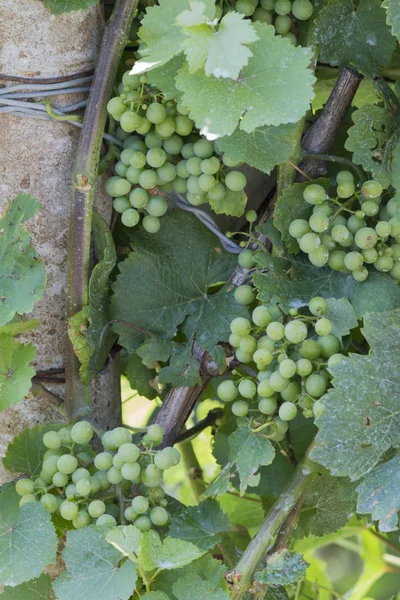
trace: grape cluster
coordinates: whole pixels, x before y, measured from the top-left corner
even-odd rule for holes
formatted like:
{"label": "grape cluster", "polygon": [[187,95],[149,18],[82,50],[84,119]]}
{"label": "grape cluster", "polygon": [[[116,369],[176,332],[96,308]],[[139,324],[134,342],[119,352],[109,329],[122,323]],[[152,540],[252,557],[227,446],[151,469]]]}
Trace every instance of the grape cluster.
{"label": "grape cluster", "polygon": [[[44,454],[42,468],[39,477],[35,479],[22,478],[16,482],[16,491],[21,496],[20,506],[30,502],[40,502],[51,514],[56,513],[71,523],[76,530],[91,524],[113,526],[126,521],[133,523],[140,531],[148,531],[153,526],[165,526],[169,521],[169,514],[166,509],[167,503],[162,485],[163,471],[175,466],[180,460],[180,453],[170,446],[158,451],[152,449],[161,443],[163,436],[162,428],[158,425],[150,425],[142,441],[144,445],[140,448],[132,442],[132,435],[125,427],[118,427],[105,433],[102,437],[103,451],[93,457],[78,446],[86,446],[92,438],[94,432],[90,422],[81,421],[70,427],[65,427],[57,431],[48,431],[43,436],[43,443],[47,450]],[[140,493],[132,494],[132,484],[136,484]],[[119,502],[123,502],[123,520],[121,516]]]}
{"label": "grape cluster", "polygon": [[159,217],[164,215],[168,207],[165,195],[173,190],[186,195],[187,200],[195,206],[208,202],[221,202],[229,191],[240,192],[246,186],[246,176],[240,171],[231,169],[239,164],[225,154],[221,156],[217,153],[214,143],[202,137],[194,131],[194,123],[189,117],[187,108],[173,100],[164,101],[159,91],[147,85],[145,76],[130,75],[129,71],[124,74],[118,91],[120,95],[112,98],[107,105],[108,112],[119,124],[116,134],[123,142],[124,148],[115,167],[116,175],[109,178],[106,184],[106,191],[114,198],[113,207],[121,216],[122,223],[129,228],[137,225],[143,215],[142,224],[145,230],[151,233],[157,232],[160,227]]}
{"label": "grape cluster", "polygon": [[[300,408],[305,417],[319,416],[324,408],[320,399],[325,393],[330,381],[331,376],[327,369],[341,362],[345,357],[340,351],[340,342],[332,333],[332,322],[325,316],[328,306],[326,301],[320,297],[315,297],[309,302],[307,314],[299,314],[296,309],[291,309],[282,322],[274,320],[269,309],[263,305],[256,306],[252,313],[252,320],[240,317],[234,319],[230,325],[231,333],[229,341],[235,352],[236,359],[243,365],[255,365],[257,372],[252,376],[247,374],[252,368],[246,368],[245,375],[241,376],[241,366],[236,368],[231,379],[224,380],[217,388],[217,395],[221,401],[231,403],[232,412],[238,417],[249,416],[253,425],[258,431],[263,430],[273,441],[282,441],[288,428],[288,421],[294,419]],[[239,286],[236,290],[235,297],[240,303],[250,304],[249,286]]]}
{"label": "grape cluster", "polygon": [[389,272],[396,282],[400,281],[400,198],[392,198],[386,203],[382,203],[382,186],[378,181],[370,180],[363,184],[360,191],[356,190],[353,175],[347,171],[341,171],[337,176],[337,198],[330,198],[322,186],[314,183],[307,186],[303,194],[306,202],[314,206],[313,212],[308,221],[304,219],[296,219],[289,225],[289,234],[297,240],[301,250],[307,254],[311,263],[319,268],[327,264],[332,269],[351,274],[356,281],[363,282],[368,278],[369,271],[366,265],[373,265],[375,269],[381,272]]}
{"label": "grape cluster", "polygon": [[277,34],[290,40],[292,44],[297,45],[297,39],[295,34],[296,28],[296,21],[304,21],[310,19],[313,13],[313,4],[308,0],[238,0],[235,5],[235,10],[243,14],[247,17],[251,17],[252,21],[259,21],[268,24],[273,24]]}

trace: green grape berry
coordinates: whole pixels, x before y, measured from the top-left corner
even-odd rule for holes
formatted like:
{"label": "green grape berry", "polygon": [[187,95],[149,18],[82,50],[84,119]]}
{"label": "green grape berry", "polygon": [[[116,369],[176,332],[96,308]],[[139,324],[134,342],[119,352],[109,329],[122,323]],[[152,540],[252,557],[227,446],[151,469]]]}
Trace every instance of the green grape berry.
{"label": "green grape berry", "polygon": [[78,444],[86,444],[92,439],[94,432],[92,425],[87,421],[79,421],[72,427],[71,432],[71,437],[74,442]]}
{"label": "green grape berry", "polygon": [[255,294],[252,287],[248,285],[242,285],[237,287],[234,294],[235,299],[238,304],[245,305],[251,304],[255,298]]}
{"label": "green grape berry", "polygon": [[16,482],[15,489],[16,491],[19,496],[24,496],[28,494],[33,494],[35,486],[34,487],[34,483],[31,479],[25,478],[21,479],[20,479]]}
{"label": "green grape berry", "polygon": [[266,332],[268,336],[271,340],[278,341],[284,338],[285,332],[285,328],[283,324],[278,322],[272,321],[267,327]]}
{"label": "green grape berry", "polygon": [[238,400],[233,403],[232,407],[232,411],[235,416],[240,417],[244,417],[248,414],[249,408],[249,406],[247,402],[243,400]]}
{"label": "green grape berry", "polygon": [[150,512],[149,516],[152,523],[157,526],[163,526],[167,524],[169,520],[169,515],[165,508],[158,506],[159,507],[154,507]]}
{"label": "green grape berry", "polygon": [[294,419],[297,415],[297,409],[296,405],[290,402],[285,402],[280,405],[278,413],[279,414],[279,418],[284,421],[290,421]]}
{"label": "green grape berry", "polygon": [[308,330],[306,324],[300,320],[293,320],[286,324],[284,328],[284,335],[289,342],[296,344],[303,342],[306,338],[308,334]]}
{"label": "green grape berry", "polygon": [[304,200],[308,203],[314,205],[321,204],[325,201],[326,195],[325,188],[318,184],[309,184],[305,189],[303,193]]}

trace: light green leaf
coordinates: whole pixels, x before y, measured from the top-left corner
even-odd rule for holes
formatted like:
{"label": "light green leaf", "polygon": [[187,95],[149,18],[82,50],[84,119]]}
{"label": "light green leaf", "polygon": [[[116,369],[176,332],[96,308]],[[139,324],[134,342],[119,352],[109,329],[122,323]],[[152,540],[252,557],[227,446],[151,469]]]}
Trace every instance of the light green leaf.
{"label": "light green leaf", "polygon": [[173,584],[181,577],[188,576],[199,577],[203,580],[209,581],[214,586],[228,592],[227,582],[224,577],[226,569],[223,563],[218,560],[213,558],[209,553],[199,559],[187,565],[183,568],[172,571],[163,571],[157,578],[157,585],[158,589],[166,594],[170,594]]}
{"label": "light green leaf", "polygon": [[120,526],[110,530],[106,535],[106,541],[134,562],[137,562],[137,557],[140,551],[142,537],[142,533],[134,525],[130,525],[126,526]]}
{"label": "light green leaf", "polygon": [[141,596],[141,600],[171,600],[170,596],[167,596],[164,592],[158,591],[153,591]]}
{"label": "light green leaf", "polygon": [[39,502],[25,504],[17,513],[14,509],[10,512],[2,510],[4,505],[0,502],[0,584],[14,586],[39,576],[45,567],[49,564],[54,563],[56,559],[57,539],[50,515]]}
{"label": "light green leaf", "polygon": [[89,8],[98,4],[98,0],[44,0],[44,6],[50,9],[53,14],[58,15],[67,12],[82,10],[86,10]]}
{"label": "light green leaf", "polygon": [[230,596],[224,591],[209,581],[201,579],[199,575],[190,575],[188,574],[183,577],[173,584],[172,590],[178,600],[202,600],[206,598],[209,600],[229,600]]}
{"label": "light green leaf", "polygon": [[316,444],[311,453],[312,459],[327,467],[334,476],[347,476],[355,481],[373,469],[383,454],[391,447],[400,447],[399,408],[398,397],[400,386],[398,357],[398,349],[400,341],[400,308],[389,312],[368,314],[364,318],[364,336],[370,345],[371,356],[354,355],[332,368],[334,387],[322,398],[326,409],[316,421],[319,431],[316,438]]}
{"label": "light green leaf", "polygon": [[397,0],[384,0],[382,6],[387,9],[387,22],[392,28],[392,33],[396,36],[399,41],[400,39],[400,6]]}
{"label": "light green leaf", "polygon": [[356,111],[352,115],[352,119],[354,124],[348,131],[348,138],[345,144],[345,148],[353,153],[353,159],[354,163],[360,165],[385,187],[388,187],[390,183],[390,158],[394,143],[391,139],[392,131],[392,124],[387,110],[383,107],[370,105]]}
{"label": "light green leaf", "polygon": [[38,578],[21,584],[14,587],[10,587],[6,586],[3,593],[0,596],[1,600],[51,600],[51,580],[49,575],[43,574]]}
{"label": "light green leaf", "polygon": [[178,513],[174,513],[170,530],[171,537],[177,538],[191,542],[199,548],[203,550],[208,550],[213,548],[219,540],[217,533],[229,530],[229,519],[221,510],[217,502],[211,500],[207,500],[196,506],[182,508]]}
{"label": "light green leaf", "polygon": [[223,137],[217,140],[217,147],[221,152],[225,152],[232,160],[243,162],[261,171],[269,174],[274,167],[285,162],[290,156],[293,150],[295,144],[294,133],[298,125],[290,123],[277,126],[271,126],[257,127],[250,134],[238,128],[234,131],[232,135]]}
{"label": "light green leaf", "polygon": [[[290,235],[289,231],[289,227],[292,221],[296,219],[303,219],[308,220],[312,213],[313,207],[304,200],[303,193],[305,189],[309,186],[309,182],[294,184],[286,188],[282,195],[279,198],[275,206],[274,217],[274,226],[282,233],[282,238],[285,242],[289,253],[298,253],[300,249],[297,240]],[[328,190],[330,183],[327,179],[322,178],[313,181]]]}
{"label": "light green leaf", "polygon": [[352,305],[358,318],[370,312],[383,312],[400,306],[400,289],[387,274],[371,271],[367,280],[362,283],[357,283],[352,276],[332,270],[328,267],[322,268],[316,267],[309,263],[308,259],[301,257],[292,258],[292,277],[280,272],[257,273],[253,275],[253,281],[258,291],[258,298],[268,305],[271,301],[277,302],[285,308],[290,307],[297,307],[307,304],[312,297],[317,296],[328,298],[347,298]]}
{"label": "light green leaf", "polygon": [[20,315],[31,312],[35,302],[41,299],[46,281],[44,266],[37,253],[30,244],[31,238],[29,234],[22,225],[26,220],[34,216],[40,208],[40,204],[30,195],[22,193],[10,202],[4,215],[0,220],[0,230],[2,234],[0,238],[0,326],[10,322],[16,313]]}
{"label": "light green leaf", "polygon": [[360,0],[357,10],[352,0],[327,0],[315,21],[314,31],[315,39],[319,47],[319,60],[323,63],[327,63],[333,66],[353,64],[359,69],[371,73],[376,73],[379,66],[388,64],[394,49],[394,40],[386,23],[386,16],[379,0]]}
{"label": "light green leaf", "polygon": [[246,45],[254,42],[259,39],[250,21],[244,19],[244,15],[233,11],[227,13],[221,21],[217,32],[206,25],[198,23],[196,27],[186,27],[185,32],[187,38],[183,43],[189,67],[189,72],[193,73],[204,66],[206,77],[212,75],[218,78],[226,78],[237,79],[242,68],[248,64],[249,58],[253,56],[252,52]]}
{"label": "light green leaf", "polygon": [[204,550],[199,549],[192,543],[170,537],[165,538],[162,542],[158,533],[154,529],[143,534],[139,562],[140,566],[146,571],[151,571],[155,569],[165,570],[174,569],[178,569],[194,561],[204,554]]}
{"label": "light green leaf", "polygon": [[224,214],[239,217],[243,215],[246,207],[247,200],[247,196],[243,190],[237,192],[227,189],[224,198],[221,200],[209,200],[209,203],[213,210],[217,214]]}
{"label": "light green leaf", "polygon": [[254,576],[257,581],[263,584],[276,585],[286,585],[296,583],[300,578],[304,577],[306,571],[309,565],[300,554],[294,553],[289,553],[287,549],[283,549],[273,554],[267,561],[266,568],[261,571],[257,571]]}
{"label": "light green leaf", "polygon": [[13,404],[20,402],[28,393],[31,387],[31,379],[35,374],[35,370],[30,365],[36,355],[36,349],[30,344],[24,344],[17,342],[9,335],[0,333],[0,411],[4,410]]}
{"label": "light green leaf", "polygon": [[201,382],[201,378],[199,370],[199,364],[196,359],[192,356],[192,342],[185,344],[176,344],[169,365],[161,369],[159,375],[159,383],[170,383],[173,387],[179,387],[185,385],[191,387]]}
{"label": "light green leaf", "polygon": [[183,66],[185,59],[184,55],[182,54],[176,56],[161,66],[150,70],[146,75],[147,80],[150,85],[161,90],[165,99],[174,99],[179,93],[175,84],[175,78],[179,69]]}
{"label": "light green leaf", "polygon": [[311,514],[311,516],[307,521],[305,528],[308,535],[321,536],[336,531],[345,526],[355,511],[356,503],[355,483],[351,483],[348,479],[332,477],[328,475],[321,475],[310,483],[306,490],[303,503],[304,507],[310,507],[315,509],[313,513],[307,508],[303,515],[306,517]]}
{"label": "light green leaf", "polygon": [[157,397],[158,393],[155,388],[151,385],[152,381],[157,374],[154,369],[150,369],[143,364],[141,358],[136,353],[132,353],[127,359],[126,363],[125,374],[129,382],[131,388],[137,391],[139,395],[151,400]]}
{"label": "light green leaf", "polygon": [[25,428],[17,435],[9,445],[5,456],[3,459],[3,464],[6,469],[19,473],[24,473],[33,476],[38,476],[40,472],[44,454],[47,449],[44,445],[42,440],[43,436],[47,431],[60,429],[66,425],[60,424],[49,424],[45,425],[38,425],[31,428]]}
{"label": "light green leaf", "polygon": [[[253,54],[244,68],[238,81],[207,76],[201,70],[191,74],[186,66],[179,71],[176,80],[177,87],[183,94],[183,102],[190,110],[190,115],[203,134],[212,139],[233,133],[240,121],[240,128],[250,133],[258,126],[297,122],[305,113],[313,96],[312,86],[315,79],[309,67],[312,55],[307,48],[293,47],[288,40],[274,35],[274,27],[256,22],[252,25],[260,39],[251,46]],[[267,65],[264,59],[268,56]]]}
{"label": "light green leaf", "polygon": [[339,339],[349,334],[351,330],[358,326],[358,321],[354,309],[348,300],[344,298],[337,299],[335,298],[327,298],[328,309],[324,316],[332,322],[332,334]]}
{"label": "light green leaf", "polygon": [[14,337],[23,333],[29,332],[36,328],[41,322],[37,319],[31,319],[27,321],[16,322],[0,327],[0,335],[5,334],[9,335]]}
{"label": "light green leaf", "polygon": [[[211,19],[208,18],[206,13],[207,7],[205,1],[189,0],[190,10],[186,10],[181,13],[176,19],[176,23],[181,27],[190,27],[203,24],[208,22],[212,23]],[[211,16],[213,16],[215,11],[209,11]],[[210,0],[208,0],[207,4],[210,6]]]}
{"label": "light green leaf", "polygon": [[142,345],[138,348],[137,353],[142,359],[143,362],[147,367],[155,362],[167,362],[173,352],[175,345],[171,340],[163,339],[157,336],[151,336],[146,339]]}
{"label": "light green leaf", "polygon": [[119,600],[129,600],[136,585],[137,577],[135,565],[129,560],[120,565],[123,554],[106,541],[100,531],[92,526],[67,532],[67,543],[62,555],[67,567],[66,571],[54,581],[53,586],[57,600]]}
{"label": "light green leaf", "polygon": [[371,518],[375,521],[379,521],[379,529],[384,532],[388,532],[398,530],[399,526],[400,494],[400,454],[397,454],[394,458],[374,468],[364,479],[357,489],[358,494],[357,511],[360,514],[371,514]]}

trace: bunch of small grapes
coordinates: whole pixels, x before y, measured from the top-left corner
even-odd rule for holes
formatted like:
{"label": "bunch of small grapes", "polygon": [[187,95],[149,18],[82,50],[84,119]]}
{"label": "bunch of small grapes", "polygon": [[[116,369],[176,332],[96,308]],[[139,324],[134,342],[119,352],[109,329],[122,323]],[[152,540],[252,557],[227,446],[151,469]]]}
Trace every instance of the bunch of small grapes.
{"label": "bunch of small grapes", "polygon": [[[288,421],[294,419],[300,408],[305,417],[319,416],[324,408],[320,399],[325,393],[332,377],[327,369],[341,362],[345,357],[340,351],[340,342],[332,333],[332,322],[324,316],[328,308],[327,302],[322,297],[314,297],[308,304],[308,314],[300,315],[296,309],[291,309],[282,322],[273,320],[270,310],[265,305],[259,305],[252,311],[252,321],[241,317],[235,318],[230,325],[231,333],[229,341],[235,352],[236,358],[241,364],[255,366],[255,376],[240,376],[240,366],[233,372],[233,377],[220,383],[217,389],[217,394],[220,400],[231,403],[232,412],[238,417],[250,417],[253,424],[275,441],[282,441],[288,428]],[[236,289],[236,298],[241,303],[249,304],[248,286],[241,286]],[[243,303],[243,295],[247,296]]]}
{"label": "bunch of small grapes", "polygon": [[[125,427],[118,427],[105,433],[102,438],[103,450],[93,458],[78,447],[89,444],[94,432],[90,422],[81,421],[70,427],[65,427],[57,431],[48,431],[43,436],[43,443],[47,450],[44,454],[42,468],[39,477],[35,479],[22,478],[16,482],[16,491],[21,496],[20,506],[30,502],[40,502],[50,513],[59,515],[78,529],[93,523],[100,525],[114,526],[129,521],[142,531],[148,531],[153,526],[165,526],[169,521],[169,514],[166,509],[167,503],[162,485],[163,471],[175,466],[180,460],[180,453],[170,446],[158,451],[153,449],[162,442],[163,432],[159,425],[150,425],[142,440],[143,446],[139,447],[132,442],[132,435]],[[140,494],[132,494],[132,483],[139,487]]]}
{"label": "bunch of small grapes", "polygon": [[271,0],[238,0],[235,5],[235,10],[243,14],[247,17],[251,17],[252,21],[259,21],[268,24],[273,24],[277,34],[290,40],[293,45],[297,45],[297,39],[295,34],[296,28],[296,21],[305,21],[311,18],[314,9],[312,3],[308,0]]}
{"label": "bunch of small grapes", "polygon": [[360,191],[356,190],[353,175],[347,171],[341,171],[337,176],[337,198],[330,198],[320,184],[311,184],[305,188],[303,196],[306,202],[314,206],[313,213],[307,222],[305,219],[296,219],[289,225],[289,234],[298,241],[301,250],[307,254],[311,263],[319,268],[327,264],[331,269],[351,274],[357,282],[364,282],[368,277],[369,272],[366,265],[373,265],[375,269],[381,272],[389,272],[395,281],[400,281],[400,199],[395,197],[383,205],[381,196],[383,189],[379,181],[369,180],[363,184]]}
{"label": "bunch of small grapes", "polygon": [[242,172],[230,169],[239,165],[225,154],[219,156],[213,142],[203,138],[194,131],[194,123],[188,116],[188,109],[172,100],[164,101],[159,91],[147,85],[145,76],[131,75],[126,71],[119,87],[119,96],[114,97],[108,102],[107,111],[119,124],[116,134],[125,144],[115,168],[116,175],[109,178],[106,184],[106,191],[114,198],[113,205],[115,210],[121,214],[122,223],[129,227],[137,226],[143,214],[142,224],[145,230],[151,233],[157,232],[160,227],[159,217],[164,215],[168,207],[167,202],[163,196],[172,191],[186,194],[187,200],[195,206],[208,202],[222,202],[228,191],[241,192],[246,184],[246,177]]}

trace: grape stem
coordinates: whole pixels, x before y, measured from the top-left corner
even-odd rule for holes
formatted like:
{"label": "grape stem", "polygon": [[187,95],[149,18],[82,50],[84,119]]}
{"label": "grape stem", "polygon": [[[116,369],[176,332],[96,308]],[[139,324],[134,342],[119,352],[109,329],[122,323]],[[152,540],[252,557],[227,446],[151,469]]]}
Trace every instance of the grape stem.
{"label": "grape stem", "polygon": [[[113,14],[105,30],[87,105],[73,171],[73,191],[70,218],[67,268],[66,321],[88,304],[88,297],[91,239],[91,229],[93,208],[103,132],[106,120],[106,105],[111,94],[115,74],[127,40],[131,23],[137,8],[138,0],[119,0],[114,9]],[[92,410],[90,387],[83,384],[79,375],[79,362],[74,353],[72,344],[66,335],[65,347],[66,389],[65,412],[68,419],[73,421],[90,415]]]}

